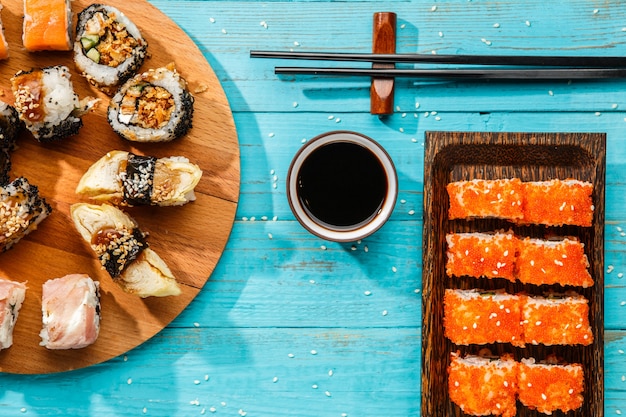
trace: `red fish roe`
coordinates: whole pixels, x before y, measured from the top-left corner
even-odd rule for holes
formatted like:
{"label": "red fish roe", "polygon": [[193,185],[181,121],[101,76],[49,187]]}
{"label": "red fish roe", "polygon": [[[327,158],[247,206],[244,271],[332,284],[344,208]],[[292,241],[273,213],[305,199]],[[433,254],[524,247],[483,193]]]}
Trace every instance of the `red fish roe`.
{"label": "red fish roe", "polygon": [[454,343],[460,345],[500,343],[510,343],[516,346],[524,346],[521,322],[521,312],[525,296],[507,294],[503,292],[482,292],[478,290],[456,290],[446,289],[444,296],[444,335]]}
{"label": "red fish roe", "polygon": [[559,410],[566,412],[580,408],[583,403],[584,379],[584,371],[580,364],[557,365],[553,364],[536,364],[534,359],[522,359],[518,367],[518,395],[520,402],[529,408],[545,414],[551,414],[555,411]]}
{"label": "red fish roe", "polygon": [[538,285],[546,284],[550,285],[555,284],[577,286],[586,288],[593,286],[594,281],[588,270],[590,265],[584,250],[584,244],[574,238],[567,238],[556,241],[550,241],[526,238],[520,241],[519,250],[516,262],[516,276],[523,283]]}
{"label": "red fish roe", "polygon": [[530,224],[540,224],[552,226],[568,225],[591,226],[593,221],[594,207],[592,199],[593,184],[577,180],[560,180],[556,179],[551,181],[531,182],[523,183],[523,223]]}
{"label": "red fish roe", "polygon": [[483,218],[490,217],[512,220],[519,220],[523,219],[522,204],[522,183],[519,178],[509,179],[487,180],[477,179],[466,181],[451,182],[447,186],[450,206],[448,213],[449,219]]}
{"label": "red fish roe", "polygon": [[573,293],[562,296],[536,297],[528,297],[527,301],[522,310],[523,330],[526,343],[535,345],[539,344],[548,345],[590,345],[593,341],[593,336],[589,322],[589,315],[588,300],[582,296]]}
{"label": "red fish roe", "polygon": [[512,417],[516,415],[517,370],[518,364],[510,356],[494,359],[478,356],[468,356],[461,358],[458,353],[451,352],[451,362],[448,368],[448,388],[451,401],[459,406],[464,413],[471,415],[491,415],[507,417]]}
{"label": "red fish roe", "polygon": [[463,276],[495,278],[500,277],[511,281],[515,281],[514,271],[518,240],[512,233],[451,233],[446,236],[448,247],[447,253],[446,272],[448,276]]}

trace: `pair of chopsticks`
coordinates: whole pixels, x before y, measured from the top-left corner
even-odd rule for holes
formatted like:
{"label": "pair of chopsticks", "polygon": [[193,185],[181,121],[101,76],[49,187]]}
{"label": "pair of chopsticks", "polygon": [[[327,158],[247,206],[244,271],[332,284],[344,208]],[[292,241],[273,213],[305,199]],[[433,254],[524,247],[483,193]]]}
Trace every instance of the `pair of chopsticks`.
{"label": "pair of chopsticks", "polygon": [[275,74],[338,76],[358,76],[388,78],[405,77],[421,78],[486,79],[533,79],[537,80],[560,79],[610,79],[626,77],[626,58],[622,57],[542,56],[532,56],[452,55],[402,54],[346,53],[257,51],[253,50],[249,53],[251,58],[262,58],[380,63],[395,64],[436,64],[486,66],[503,66],[511,68],[436,68],[432,69],[408,68],[356,68],[334,67],[275,67]]}

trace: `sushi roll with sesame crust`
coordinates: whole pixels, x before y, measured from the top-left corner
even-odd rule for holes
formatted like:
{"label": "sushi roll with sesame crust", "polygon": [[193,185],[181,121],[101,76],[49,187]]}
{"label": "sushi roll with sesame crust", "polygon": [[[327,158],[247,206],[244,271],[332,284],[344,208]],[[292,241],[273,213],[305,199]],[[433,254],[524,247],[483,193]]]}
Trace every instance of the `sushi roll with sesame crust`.
{"label": "sushi roll with sesame crust", "polygon": [[184,157],[176,157],[158,158],[150,156],[142,156],[123,151],[111,151],[94,163],[82,177],[76,189],[77,194],[86,195],[97,201],[123,206],[149,205],[168,206],[182,205],[195,200],[194,188],[198,183],[202,175],[200,168]]}
{"label": "sushi roll with sesame crust", "polygon": [[135,142],[164,142],[171,141],[185,135],[192,125],[194,99],[187,87],[187,83],[176,70],[172,64],[168,66],[150,70],[135,76],[124,83],[110,101],[107,115],[108,121],[115,132],[125,139]]}
{"label": "sushi roll with sesame crust", "polygon": [[134,294],[142,298],[153,296],[160,297],[174,295],[179,295],[181,291],[171,271],[165,263],[148,245],[146,241],[147,235],[139,229],[137,223],[129,216],[117,208],[108,204],[94,205],[83,203],[78,203],[70,206],[70,213],[76,228],[85,241],[89,243],[92,249],[98,257],[102,266],[119,286],[127,293]]}
{"label": "sushi roll with sesame crust", "polygon": [[78,96],[74,91],[69,69],[63,65],[28,71],[20,71],[10,80],[15,101],[15,106],[20,118],[28,129],[39,142],[48,142],[58,140],[77,134],[82,125],[81,116],[93,107],[99,101],[90,97],[80,100]]}
{"label": "sushi roll with sesame crust", "polygon": [[107,94],[111,95],[115,93],[119,85],[134,75],[145,61],[148,44],[135,24],[119,10],[111,6],[99,4],[92,4],[79,13],[76,31],[76,39],[74,43],[74,60],[76,67],[89,82]]}

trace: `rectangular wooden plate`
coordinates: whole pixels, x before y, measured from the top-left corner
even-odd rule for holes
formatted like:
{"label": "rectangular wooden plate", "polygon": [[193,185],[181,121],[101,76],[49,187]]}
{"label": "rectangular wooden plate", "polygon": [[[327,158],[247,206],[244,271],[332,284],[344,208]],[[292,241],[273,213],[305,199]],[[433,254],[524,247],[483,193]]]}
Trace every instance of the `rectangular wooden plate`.
{"label": "rectangular wooden plate", "polygon": [[[422,344],[422,386],[421,416],[463,416],[461,409],[449,400],[446,370],[450,360],[450,352],[477,353],[480,348],[487,347],[495,354],[512,353],[517,360],[531,356],[540,361],[552,353],[568,362],[582,364],[585,374],[585,389],[583,406],[575,412],[569,412],[567,416],[604,416],[603,339],[603,305],[604,291],[603,270],[605,170],[606,135],[599,133],[490,133],[468,132],[426,132],[424,171],[423,311]],[[577,236],[585,245],[585,251],[590,261],[590,272],[595,281],[594,287],[575,290],[589,300],[591,324],[595,342],[589,346],[531,346],[516,348],[505,343],[483,346],[455,346],[444,336],[443,317],[443,296],[446,288],[475,288],[488,289],[501,288],[511,293],[523,292],[540,295],[551,289],[563,291],[559,286],[536,286],[513,283],[500,279],[451,278],[446,276],[446,233],[453,232],[491,231],[500,229],[511,230],[520,235],[540,238],[556,234],[560,236]],[[448,198],[446,186],[449,182],[479,178],[484,179],[514,178],[530,181],[571,178],[591,182],[594,186],[593,200],[595,207],[593,227],[574,227],[516,226],[501,220],[448,220]],[[518,417],[542,415],[525,407],[518,402]],[[556,416],[566,414],[557,412]]]}

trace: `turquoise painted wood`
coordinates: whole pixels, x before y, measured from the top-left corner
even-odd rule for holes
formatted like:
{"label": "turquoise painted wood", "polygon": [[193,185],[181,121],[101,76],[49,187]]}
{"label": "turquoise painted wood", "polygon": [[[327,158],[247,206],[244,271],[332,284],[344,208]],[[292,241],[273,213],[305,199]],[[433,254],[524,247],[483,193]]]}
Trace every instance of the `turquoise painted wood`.
{"label": "turquoise painted wood", "polygon": [[[518,1],[372,1],[207,1],[151,0],[194,39],[221,80],[235,116],[241,148],[241,196],[236,221],[224,255],[199,297],[166,330],[133,351],[98,366],[63,374],[34,376],[0,375],[0,416],[195,416],[199,415],[336,417],[345,416],[420,416],[421,289],[423,154],[424,132],[434,130],[508,131],[586,131],[607,133],[606,275],[605,408],[607,416],[626,412],[626,253],[626,81],[508,83],[500,82],[421,82],[402,80],[396,90],[396,113],[385,119],[369,116],[367,79],[278,78],[272,68],[283,61],[249,59],[250,49],[341,51],[368,51],[371,47],[371,17],[376,10],[397,12],[399,52],[503,54],[626,55],[626,4],[618,0]],[[335,129],[356,130],[383,143],[398,167],[400,196],[391,220],[374,236],[351,244],[326,243],[303,230],[292,216],[285,198],[285,179],[290,160],[302,143],[318,134]]]}

